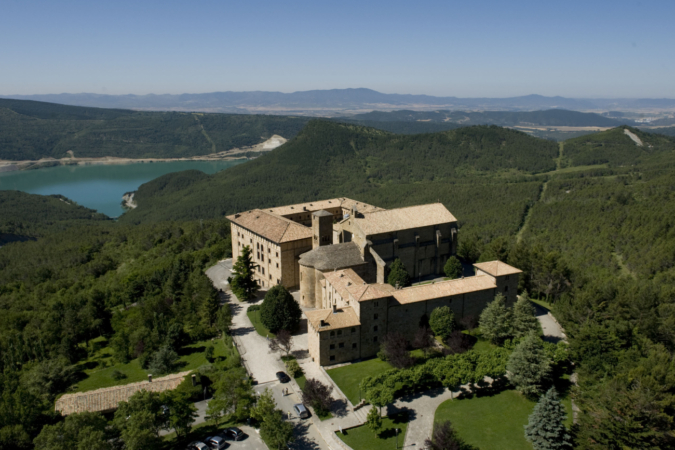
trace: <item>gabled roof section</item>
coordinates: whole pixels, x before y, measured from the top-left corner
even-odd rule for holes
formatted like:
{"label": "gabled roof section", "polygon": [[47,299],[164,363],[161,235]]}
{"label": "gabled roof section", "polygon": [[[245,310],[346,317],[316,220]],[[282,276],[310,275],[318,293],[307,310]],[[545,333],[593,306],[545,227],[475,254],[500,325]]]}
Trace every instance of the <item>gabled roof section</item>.
{"label": "gabled roof section", "polygon": [[393,287],[387,284],[368,284],[357,274],[351,269],[346,269],[333,272],[328,272],[324,274],[327,283],[330,283],[345,300],[352,298],[358,302],[391,296],[391,293],[395,291]]}
{"label": "gabled roof section", "polygon": [[227,219],[236,224],[275,243],[281,243],[310,238],[312,237],[312,229],[275,214],[270,213],[266,211],[256,209],[250,211],[228,216]]}
{"label": "gabled roof section", "polygon": [[283,216],[306,212],[312,212],[339,207],[350,209],[355,205],[359,212],[368,212],[381,210],[381,208],[351,199],[343,197],[341,198],[336,198],[283,206],[265,209],[265,211]]}
{"label": "gabled roof section", "polygon": [[361,324],[357,315],[352,306],[338,308],[335,313],[330,309],[315,310],[304,312],[308,320],[317,331],[326,331],[349,327],[360,326]]}
{"label": "gabled roof section", "polygon": [[473,264],[475,268],[476,268],[493,276],[500,276],[523,273],[521,270],[502,262],[497,260],[498,261],[493,261]]}
{"label": "gabled roof section", "polygon": [[404,304],[458,295],[496,288],[496,283],[494,277],[483,275],[476,276],[422,285],[408,287],[394,291],[392,295],[399,303]]}
{"label": "gabled roof section", "polygon": [[354,223],[362,230],[365,235],[373,235],[403,230],[419,228],[447,223],[457,222],[456,218],[440,203],[414,206],[389,210],[384,210],[364,213],[354,219]]}
{"label": "gabled roof section", "polygon": [[342,269],[359,265],[366,264],[362,257],[358,244],[351,242],[345,243],[321,246],[317,248],[300,255],[299,264],[304,266],[311,267],[321,271],[330,270]]}

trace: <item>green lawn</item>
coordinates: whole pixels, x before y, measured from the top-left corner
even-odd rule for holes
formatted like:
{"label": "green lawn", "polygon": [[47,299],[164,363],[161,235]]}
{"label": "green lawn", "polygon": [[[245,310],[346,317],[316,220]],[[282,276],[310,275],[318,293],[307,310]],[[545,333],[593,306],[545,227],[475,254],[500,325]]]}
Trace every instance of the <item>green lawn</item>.
{"label": "green lawn", "polygon": [[[148,372],[140,366],[138,358],[125,364],[115,363],[112,358],[112,352],[109,347],[105,346],[96,351],[86,360],[78,364],[78,368],[84,373],[85,378],[77,382],[77,388],[71,391],[81,392],[147,380]],[[179,353],[179,367],[173,373],[194,370],[200,366],[208,363],[205,356],[205,348],[212,342],[208,340],[194,343],[183,347]],[[232,356],[237,351],[233,347],[225,345],[223,339],[215,339],[213,343],[215,350],[214,356],[216,361]],[[114,380],[111,376],[114,370],[122,372],[127,377],[120,380]],[[105,345],[105,339],[100,338],[94,341]],[[158,378],[163,375],[154,375]]]}
{"label": "green lawn", "polygon": [[254,311],[247,311],[247,315],[253,324],[254,327],[260,336],[274,338],[275,334],[271,333],[260,321],[260,310]]}
{"label": "green lawn", "polygon": [[392,369],[392,366],[388,363],[376,358],[348,365],[334,369],[327,370],[327,372],[349,400],[354,405],[358,404],[360,400],[359,386],[362,379],[367,376],[373,376]]}
{"label": "green lawn", "polygon": [[529,300],[534,303],[547,309],[550,311],[554,310],[553,309],[553,304],[550,303],[543,300],[531,298]]}
{"label": "green lawn", "polygon": [[[532,446],[525,440],[523,427],[527,424],[528,418],[536,404],[514,390],[507,390],[493,396],[477,397],[462,399],[454,399],[443,402],[438,408],[435,414],[435,422],[449,420],[462,439],[482,450],[532,450]],[[570,399],[563,400],[568,414],[567,426],[571,426],[572,420]]]}
{"label": "green lawn", "polygon": [[398,444],[399,448],[403,446],[407,427],[408,417],[406,413],[401,413],[397,415],[383,418],[382,430],[377,434],[372,431],[365,425],[344,431],[344,434],[336,431],[336,435],[345,443],[355,450],[391,450],[396,448],[397,435],[394,429],[399,429],[398,436]]}

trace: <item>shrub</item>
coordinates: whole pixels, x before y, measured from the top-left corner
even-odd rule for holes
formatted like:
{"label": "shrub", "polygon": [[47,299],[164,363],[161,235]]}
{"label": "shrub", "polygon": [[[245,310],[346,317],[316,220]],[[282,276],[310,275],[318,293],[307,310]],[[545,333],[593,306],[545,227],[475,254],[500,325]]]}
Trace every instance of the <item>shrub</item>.
{"label": "shrub", "polygon": [[382,350],[386,355],[386,357],[392,366],[400,369],[409,367],[414,364],[414,360],[410,355],[407,349],[408,347],[408,342],[405,338],[404,335],[398,332],[392,332],[385,335],[382,345]]}
{"label": "shrub", "polygon": [[118,370],[114,370],[111,374],[111,378],[116,381],[118,381],[127,378],[127,375],[122,372]]}
{"label": "shrub", "polygon": [[302,370],[298,363],[295,359],[291,359],[286,361],[285,360],[285,365],[288,372],[291,377],[296,378],[302,375]]}
{"label": "shrub", "polygon": [[176,352],[169,347],[165,345],[158,350],[152,357],[149,364],[149,370],[155,375],[159,375],[169,373],[175,369],[178,359]]}
{"label": "shrub", "polygon": [[209,362],[213,362],[215,349],[213,345],[208,345],[206,348],[205,353],[205,357]]}
{"label": "shrub", "polygon": [[404,287],[410,286],[411,282],[410,276],[401,260],[397,258],[391,265],[389,274],[387,278],[387,283],[393,286]]}

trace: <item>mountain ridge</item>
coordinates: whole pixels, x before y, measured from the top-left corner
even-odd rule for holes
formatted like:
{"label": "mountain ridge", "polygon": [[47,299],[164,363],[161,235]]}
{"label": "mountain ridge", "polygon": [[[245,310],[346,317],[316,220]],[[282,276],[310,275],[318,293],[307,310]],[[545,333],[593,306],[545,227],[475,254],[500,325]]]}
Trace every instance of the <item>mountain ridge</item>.
{"label": "mountain ridge", "polygon": [[517,111],[557,108],[580,110],[585,111],[603,109],[675,109],[675,99],[626,98],[620,99],[594,99],[572,98],[557,96],[549,97],[536,94],[504,98],[439,96],[420,94],[388,94],[365,88],[336,89],[300,91],[288,93],[273,91],[222,91],[206,93],[160,94],[137,95],[133,94],[114,95],[89,93],[75,93],[20,95],[5,95],[0,98],[45,101],[78,106],[156,110],[223,112],[254,112],[261,109],[266,111],[283,110],[285,114],[294,109],[304,110],[307,115],[318,115],[305,111],[312,109],[327,110],[400,109],[405,105],[421,109],[447,107],[451,109],[493,109]]}

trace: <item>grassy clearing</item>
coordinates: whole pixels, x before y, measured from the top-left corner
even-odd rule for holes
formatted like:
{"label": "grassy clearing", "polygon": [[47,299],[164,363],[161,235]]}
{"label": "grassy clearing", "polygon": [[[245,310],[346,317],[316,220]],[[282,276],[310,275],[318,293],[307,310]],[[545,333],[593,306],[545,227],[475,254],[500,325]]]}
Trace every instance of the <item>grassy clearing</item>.
{"label": "grassy clearing", "polygon": [[[108,387],[127,384],[146,380],[149,372],[141,367],[138,358],[125,364],[115,363],[112,357],[112,351],[108,346],[103,346],[92,354],[89,358],[78,365],[84,376],[72,390],[76,392],[83,392]],[[230,346],[226,346],[222,339],[215,339],[212,343],[210,340],[200,341],[183,347],[179,353],[179,363],[177,368],[173,373],[192,370],[210,362],[205,357],[206,346],[214,344],[214,361],[223,360],[236,354],[236,349]],[[114,380],[111,375],[116,370],[127,376],[120,380]],[[102,345],[108,344],[103,338],[97,338],[97,344]]]}
{"label": "grassy clearing", "polygon": [[544,300],[532,298],[528,299],[534,303],[547,309],[550,311],[554,311],[553,310],[554,305]]}
{"label": "grassy clearing", "polygon": [[[524,438],[524,428],[536,402],[531,401],[515,390],[507,390],[493,396],[488,396],[449,400],[440,405],[435,414],[435,422],[449,420],[459,435],[469,444],[476,446],[482,450],[499,450],[503,449],[518,450],[532,450],[532,446]],[[563,403],[567,409],[568,417],[566,425],[570,426],[572,421],[571,410],[571,400],[564,398]]]}
{"label": "grassy clearing", "polygon": [[327,372],[340,389],[353,405],[359,404],[360,398],[360,393],[359,386],[362,379],[367,376],[373,376],[393,368],[388,362],[381,361],[377,358],[372,359],[348,365],[334,369],[327,370]]}
{"label": "grassy clearing", "polygon": [[408,417],[406,413],[402,413],[388,417],[384,417],[382,423],[382,430],[377,434],[364,425],[344,431],[343,433],[336,432],[336,435],[345,443],[355,450],[389,450],[397,448],[397,434],[395,430],[398,429],[398,448],[402,447],[404,441],[408,423]]}
{"label": "grassy clearing", "polygon": [[276,335],[272,333],[264,326],[260,320],[260,310],[250,311],[247,310],[247,315],[251,321],[256,331],[260,336],[274,338]]}

